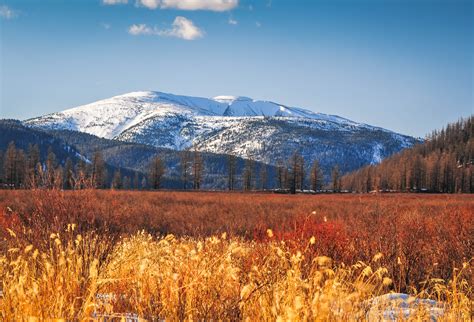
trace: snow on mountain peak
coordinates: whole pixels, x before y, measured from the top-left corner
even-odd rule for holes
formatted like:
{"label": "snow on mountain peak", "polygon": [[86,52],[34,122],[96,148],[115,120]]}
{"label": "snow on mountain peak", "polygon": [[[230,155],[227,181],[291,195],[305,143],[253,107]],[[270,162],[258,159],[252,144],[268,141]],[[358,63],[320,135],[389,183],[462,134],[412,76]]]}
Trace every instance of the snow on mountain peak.
{"label": "snow on mountain peak", "polygon": [[269,101],[257,100],[242,96],[217,96],[213,98],[207,98],[178,95],[154,91],[137,91],[113,97],[63,111],[28,120],[24,122],[33,126],[49,128],[74,130],[88,133],[107,138],[113,138],[147,120],[159,118],[164,119],[168,118],[209,117],[274,117],[303,118],[347,126],[360,126],[361,124],[336,116],[312,112],[301,108],[287,106]]}
{"label": "snow on mountain peak", "polygon": [[250,156],[256,160],[271,163],[288,158],[295,149],[300,149],[307,160],[342,160],[345,165],[351,163],[355,165],[377,163],[384,157],[414,144],[416,140],[384,129],[354,122],[338,116],[318,113],[269,101],[257,100],[240,96],[219,96],[212,98],[185,96],[153,91],[138,91],[113,97],[63,111],[24,121],[25,125],[51,130],[71,130],[83,132],[105,138],[138,143],[180,150],[194,146],[203,151],[218,153],[234,154],[243,157]]}

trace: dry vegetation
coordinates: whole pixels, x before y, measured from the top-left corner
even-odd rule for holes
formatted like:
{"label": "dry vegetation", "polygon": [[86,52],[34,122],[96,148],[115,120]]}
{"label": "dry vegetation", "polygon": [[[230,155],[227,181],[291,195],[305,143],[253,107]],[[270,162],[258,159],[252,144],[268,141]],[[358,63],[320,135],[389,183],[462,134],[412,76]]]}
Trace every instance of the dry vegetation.
{"label": "dry vegetation", "polygon": [[[0,276],[2,292],[0,320],[11,321],[27,319],[96,319],[113,314],[134,313],[147,320],[219,319],[228,320],[347,320],[376,318],[393,303],[379,300],[376,304],[373,297],[390,292],[408,292],[418,299],[433,299],[444,320],[471,320],[473,275],[472,268],[474,225],[474,199],[467,195],[321,195],[317,196],[225,193],[129,192],[90,190],[70,192],[50,191],[1,191],[0,196]],[[418,305],[409,318],[426,319],[431,313]],[[393,316],[406,318],[401,310],[394,309]],[[378,304],[383,310],[374,309]]]}

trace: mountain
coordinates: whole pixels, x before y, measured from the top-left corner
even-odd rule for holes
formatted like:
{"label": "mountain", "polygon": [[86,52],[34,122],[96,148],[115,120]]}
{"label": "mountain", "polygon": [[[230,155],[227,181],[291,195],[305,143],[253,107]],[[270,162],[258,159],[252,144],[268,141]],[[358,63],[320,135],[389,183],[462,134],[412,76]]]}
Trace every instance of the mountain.
{"label": "mountain", "polygon": [[23,123],[29,126],[50,130],[72,130],[91,134],[104,138],[149,145],[176,150],[181,150],[193,146],[204,152],[231,154],[275,165],[278,160],[287,160],[295,151],[299,151],[305,159],[307,167],[313,160],[318,159],[326,172],[335,164],[339,165],[342,171],[347,172],[368,164],[376,164],[386,157],[418,142],[417,139],[380,128],[356,122],[337,116],[324,114],[272,102],[255,100],[246,97],[220,96],[210,99],[169,94],[158,92],[133,92],[55,113],[27,120]]}
{"label": "mountain", "polygon": [[374,190],[381,191],[418,191],[451,193],[455,192],[474,193],[474,115],[454,123],[449,124],[444,128],[429,135],[424,143],[420,144],[389,157],[377,165],[365,167],[344,176],[342,180],[344,188],[352,191],[367,192]]}

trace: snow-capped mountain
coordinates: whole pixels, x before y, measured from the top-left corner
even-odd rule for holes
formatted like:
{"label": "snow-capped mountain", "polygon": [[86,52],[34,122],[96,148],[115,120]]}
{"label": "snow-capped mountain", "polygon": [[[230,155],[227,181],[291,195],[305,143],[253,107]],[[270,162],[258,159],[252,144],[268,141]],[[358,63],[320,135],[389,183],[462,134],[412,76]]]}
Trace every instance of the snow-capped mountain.
{"label": "snow-capped mountain", "polygon": [[234,154],[243,157],[250,157],[256,160],[274,164],[279,160],[286,160],[296,150],[303,154],[307,162],[317,159],[326,167],[337,163],[346,171],[354,169],[366,164],[377,163],[383,158],[412,145],[418,141],[414,138],[395,133],[381,128],[354,122],[338,116],[312,112],[308,110],[267,101],[254,100],[246,97],[218,96],[210,99],[169,94],[158,92],[134,92],[25,121],[25,125],[47,129],[63,129],[79,131],[105,138],[145,144],[179,150],[194,146],[200,150],[209,152]]}

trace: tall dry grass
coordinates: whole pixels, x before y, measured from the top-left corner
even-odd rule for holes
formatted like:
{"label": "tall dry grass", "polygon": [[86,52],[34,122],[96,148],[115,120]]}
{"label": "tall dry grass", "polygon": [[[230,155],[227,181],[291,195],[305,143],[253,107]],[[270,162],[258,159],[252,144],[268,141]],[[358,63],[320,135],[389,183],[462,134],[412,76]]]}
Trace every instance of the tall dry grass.
{"label": "tall dry grass", "polygon": [[[49,235],[51,231],[63,231],[71,221],[77,224],[76,233],[84,234],[92,229],[102,236],[107,236],[113,245],[119,236],[133,234],[137,231],[144,230],[153,235],[173,234],[179,237],[203,238],[225,232],[230,236],[263,243],[268,241],[265,229],[272,228],[276,239],[284,241],[293,252],[305,248],[308,239],[315,235],[316,245],[304,260],[305,263],[318,256],[329,256],[337,263],[355,264],[359,261],[369,262],[373,253],[382,252],[385,256],[380,260],[393,280],[393,290],[400,292],[409,292],[412,287],[419,288],[428,277],[436,277],[448,280],[453,279],[453,267],[460,267],[473,256],[474,216],[474,198],[470,195],[395,194],[375,195],[289,195],[226,193],[98,191],[94,190],[76,191],[0,191],[0,236],[0,253],[9,249],[3,240],[9,238],[5,228],[14,229],[23,248],[33,243],[40,251],[49,248]],[[469,282],[474,284],[474,273]]]}
{"label": "tall dry grass", "polygon": [[[423,305],[419,305],[405,316],[395,303],[379,302],[374,310],[373,298],[388,292],[392,285],[387,269],[381,265],[383,254],[376,254],[369,263],[358,262],[352,265],[336,264],[329,257],[319,256],[305,261],[317,244],[314,237],[307,240],[305,247],[296,251],[285,242],[276,240],[271,229],[267,233],[269,240],[265,243],[244,240],[238,237],[228,238],[226,234],[204,238],[175,237],[171,235],[163,237],[154,237],[144,232],[122,237],[111,250],[102,236],[95,233],[76,235],[71,224],[66,231],[51,234],[49,249],[40,252],[32,244],[20,249],[12,247],[0,259],[0,279],[3,292],[0,317],[5,321],[62,319],[73,320],[103,319],[111,314],[134,313],[147,321],[168,320],[273,320],[282,321],[313,320],[317,321],[342,320],[378,319],[390,308],[398,318],[424,320],[432,314]],[[438,301],[443,314],[438,319],[442,321],[470,320],[472,288],[464,275],[470,268],[468,262],[454,272],[452,280],[429,279],[424,290],[418,292],[413,289],[414,298],[429,298]],[[16,239],[14,231],[10,243]]]}
{"label": "tall dry grass", "polygon": [[[64,319],[71,320],[103,319],[131,312],[146,320],[350,320],[371,318],[377,320],[384,313],[396,318],[425,320],[442,313],[441,320],[469,320],[472,314],[474,198],[464,195],[391,195],[377,196],[361,195],[287,196],[260,194],[86,191],[68,192],[40,191],[0,191],[0,286],[3,294],[0,298],[0,320],[8,321]],[[392,292],[410,293],[411,298],[401,302],[380,295]],[[414,306],[412,311],[402,305]]]}

